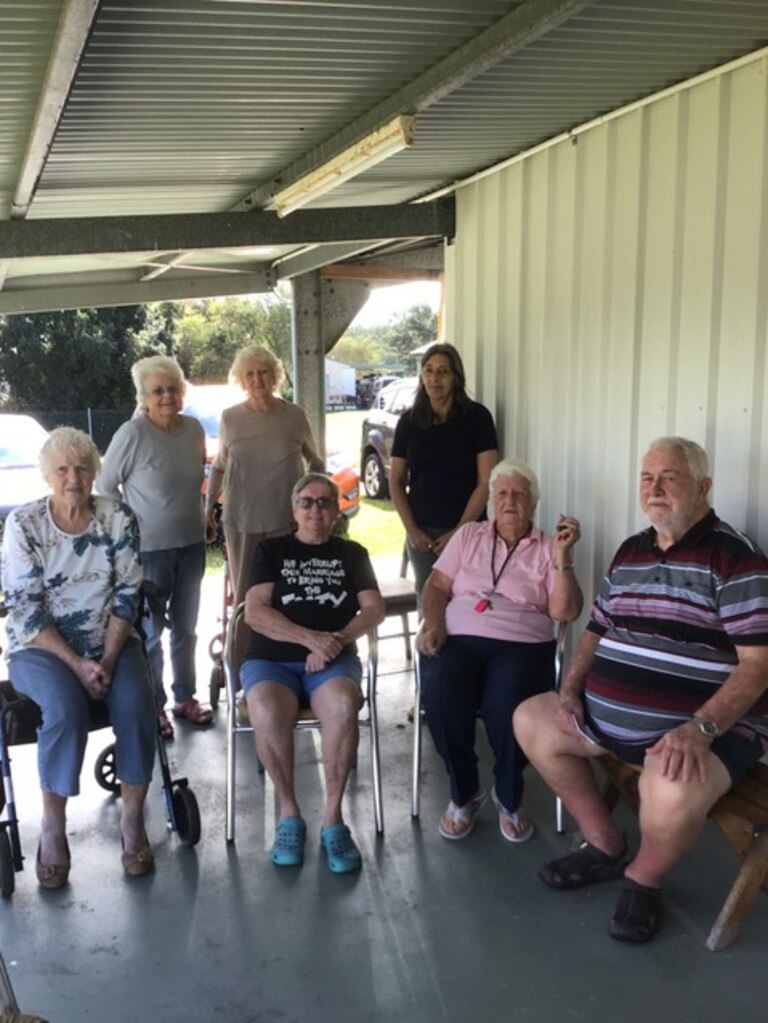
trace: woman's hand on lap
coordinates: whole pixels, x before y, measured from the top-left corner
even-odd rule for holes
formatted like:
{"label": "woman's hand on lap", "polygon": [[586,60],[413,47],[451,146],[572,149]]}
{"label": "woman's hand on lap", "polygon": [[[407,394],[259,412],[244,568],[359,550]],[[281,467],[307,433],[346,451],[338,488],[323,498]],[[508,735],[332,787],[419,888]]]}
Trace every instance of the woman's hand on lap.
{"label": "woman's hand on lap", "polygon": [[429,626],[423,623],[416,638],[417,651],[427,656],[435,656],[445,643],[446,637],[446,631],[444,627],[434,626]]}
{"label": "woman's hand on lap", "polygon": [[106,673],[100,663],[86,658],[80,658],[78,665],[75,669],[75,673],[86,692],[94,699],[103,699],[109,689],[110,675]]}

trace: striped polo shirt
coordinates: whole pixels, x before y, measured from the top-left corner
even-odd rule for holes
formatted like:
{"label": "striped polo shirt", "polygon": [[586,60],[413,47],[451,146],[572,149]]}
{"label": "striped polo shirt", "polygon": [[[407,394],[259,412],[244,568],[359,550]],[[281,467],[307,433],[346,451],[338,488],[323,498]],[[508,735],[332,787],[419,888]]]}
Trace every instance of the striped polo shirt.
{"label": "striped polo shirt", "polygon": [[[736,646],[768,645],[768,560],[755,543],[710,512],[665,552],[657,548],[653,526],[627,539],[617,551],[592,609],[588,629],[601,637],[584,687],[588,715],[605,734],[625,742],[647,745],[691,717],[728,678],[737,660]],[[748,735],[758,734],[768,742],[768,692],[762,696],[736,728]]]}

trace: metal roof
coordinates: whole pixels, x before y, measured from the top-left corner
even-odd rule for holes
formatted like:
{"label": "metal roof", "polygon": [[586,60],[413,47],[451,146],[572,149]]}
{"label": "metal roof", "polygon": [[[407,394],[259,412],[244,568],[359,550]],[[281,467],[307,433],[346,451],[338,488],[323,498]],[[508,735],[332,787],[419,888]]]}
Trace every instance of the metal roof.
{"label": "metal roof", "polygon": [[[334,259],[382,250],[395,239],[433,238],[450,229],[449,219],[431,235],[417,219],[396,236],[373,208],[411,203],[607,112],[762,48],[768,40],[768,3],[761,0],[253,0],[0,0],[0,312],[39,308],[45,303],[104,304],[108,292],[115,302],[263,289],[280,276]],[[340,184],[308,207],[279,221],[272,209],[272,194],[336,156],[400,113],[416,115],[415,144]],[[232,246],[183,220],[184,248],[170,229],[176,218],[230,212],[245,216],[267,210],[248,222],[252,235]],[[30,228],[36,221],[56,221],[60,228],[34,235],[7,231],[11,219]],[[82,248],[77,218],[96,219]],[[276,223],[265,245],[262,229],[271,217]],[[354,217],[319,210],[357,210]]]}

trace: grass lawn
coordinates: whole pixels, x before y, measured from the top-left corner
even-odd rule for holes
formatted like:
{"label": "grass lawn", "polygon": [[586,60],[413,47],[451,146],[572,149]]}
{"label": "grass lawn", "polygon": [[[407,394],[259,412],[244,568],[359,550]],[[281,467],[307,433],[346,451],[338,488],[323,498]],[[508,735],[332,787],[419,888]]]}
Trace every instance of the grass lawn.
{"label": "grass lawn", "polygon": [[372,557],[400,555],[405,537],[404,529],[391,501],[387,500],[375,501],[362,497],[359,513],[350,520],[349,537],[364,545]]}

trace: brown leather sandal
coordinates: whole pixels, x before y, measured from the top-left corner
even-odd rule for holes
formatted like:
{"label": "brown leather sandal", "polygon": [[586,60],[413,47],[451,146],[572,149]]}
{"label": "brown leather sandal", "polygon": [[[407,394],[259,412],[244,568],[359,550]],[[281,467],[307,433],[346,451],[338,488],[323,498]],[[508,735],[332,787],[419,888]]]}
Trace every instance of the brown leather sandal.
{"label": "brown leather sandal", "polygon": [[193,724],[200,726],[205,726],[211,724],[213,719],[213,712],[211,708],[201,705],[195,697],[191,697],[182,703],[173,705],[172,712],[174,717],[180,719],[184,719]]}
{"label": "brown leather sandal", "polygon": [[68,844],[66,860],[60,863],[49,865],[42,864],[40,858],[40,846],[38,846],[36,861],[36,876],[39,884],[43,889],[51,891],[60,889],[67,883],[71,867],[71,861]]}
{"label": "brown leather sandal", "polygon": [[121,858],[122,865],[125,872],[129,877],[142,877],[153,871],[155,866],[155,862],[153,850],[148,845],[134,854],[123,851]]}

